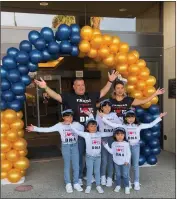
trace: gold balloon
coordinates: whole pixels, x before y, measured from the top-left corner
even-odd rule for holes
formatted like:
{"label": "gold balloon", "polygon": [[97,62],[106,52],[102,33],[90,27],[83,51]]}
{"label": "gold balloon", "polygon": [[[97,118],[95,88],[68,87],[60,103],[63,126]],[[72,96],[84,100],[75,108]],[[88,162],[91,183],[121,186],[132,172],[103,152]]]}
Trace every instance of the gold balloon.
{"label": "gold balloon", "polygon": [[146,96],[146,97],[150,96],[156,92],[156,89],[153,87],[146,87],[143,92],[144,96]]}
{"label": "gold balloon", "polygon": [[151,102],[148,102],[142,105],[141,106],[141,107],[146,109],[150,107],[151,106]]}
{"label": "gold balloon", "polygon": [[7,177],[8,181],[12,182],[10,183],[15,183],[19,181],[21,179],[22,175],[20,170],[16,169],[12,169],[8,172]]}
{"label": "gold balloon", "polygon": [[149,76],[147,80],[146,81],[146,85],[149,86],[154,86],[156,83],[156,78],[153,76]]}
{"label": "gold balloon", "polygon": [[89,26],[85,26],[81,29],[80,34],[81,38],[85,40],[90,41],[92,37],[93,31],[93,29]]}
{"label": "gold balloon", "polygon": [[1,172],[6,172],[10,171],[13,165],[9,160],[2,160],[1,163]]}
{"label": "gold balloon", "polygon": [[145,81],[141,80],[138,80],[137,84],[136,85],[136,89],[139,90],[144,90],[146,86],[146,85]]}
{"label": "gold balloon", "polygon": [[1,134],[1,141],[5,139],[6,139],[7,135],[8,134],[2,133]]}
{"label": "gold balloon", "polygon": [[138,75],[138,78],[143,80],[147,80],[149,76],[150,72],[150,70],[146,67],[143,69],[142,69]]}
{"label": "gold balloon", "polygon": [[97,56],[97,50],[93,48],[91,48],[87,55],[88,57],[92,58],[96,58]]}
{"label": "gold balloon", "polygon": [[115,60],[117,64],[126,64],[127,62],[127,53],[117,53],[115,57]]}
{"label": "gold balloon", "polygon": [[5,172],[1,171],[1,179],[3,179],[7,178],[7,172]]}
{"label": "gold balloon", "polygon": [[134,50],[130,52],[132,53],[136,56],[137,60],[139,59],[139,55],[138,51]]}
{"label": "gold balloon", "polygon": [[24,137],[24,130],[22,129],[17,132],[17,133],[19,137]]}
{"label": "gold balloon", "polygon": [[129,66],[128,71],[131,75],[137,75],[140,71],[139,67],[135,64],[133,64]]}
{"label": "gold balloon", "polygon": [[134,90],[131,94],[132,97],[136,99],[141,99],[143,95],[144,94],[140,91],[136,90]]}
{"label": "gold balloon", "polygon": [[143,59],[139,59],[136,64],[137,64],[140,69],[142,69],[146,67],[146,63]]}
{"label": "gold balloon", "polygon": [[114,55],[111,54],[109,55],[104,59],[103,58],[103,63],[108,66],[111,67],[115,64],[115,59]]}
{"label": "gold balloon", "polygon": [[1,123],[1,133],[6,133],[10,128],[10,126],[2,120]]}
{"label": "gold balloon", "polygon": [[127,58],[128,64],[133,64],[137,62],[137,57],[132,53],[128,53]]}
{"label": "gold balloon", "polygon": [[101,62],[102,58],[98,56],[95,58],[94,57],[94,61],[99,62]]}
{"label": "gold balloon", "polygon": [[10,150],[12,146],[11,142],[9,142],[9,141],[4,139],[4,140],[1,141],[1,152],[6,152],[10,151]]}
{"label": "gold balloon", "polygon": [[28,154],[28,150],[26,149],[18,151],[20,156],[23,157],[24,157]]}
{"label": "gold balloon", "polygon": [[17,118],[17,115],[15,111],[10,109],[6,109],[8,110],[5,110],[3,115],[3,119],[5,123],[10,124],[14,122]]}
{"label": "gold balloon", "polygon": [[110,54],[109,49],[107,46],[101,46],[99,50],[98,51],[98,56],[104,59],[105,58]]}
{"label": "gold balloon", "polygon": [[84,40],[82,40],[79,44],[79,50],[84,53],[88,53],[90,50],[90,43],[88,41]]}
{"label": "gold balloon", "polygon": [[20,156],[18,151],[14,150],[10,150],[10,151],[6,153],[6,156],[7,160],[11,161],[12,162],[17,161]]}
{"label": "gold balloon", "polygon": [[119,46],[116,44],[112,44],[114,43],[110,44],[109,49],[110,49],[110,53],[117,54],[118,50],[119,50]]}
{"label": "gold balloon", "polygon": [[22,170],[24,170],[28,168],[29,166],[29,160],[25,157],[21,157],[16,161],[15,161],[13,166],[17,169]]}
{"label": "gold balloon", "polygon": [[117,36],[113,36],[112,39],[112,44],[114,44],[119,45],[120,43],[120,38]]}
{"label": "gold balloon", "polygon": [[24,125],[24,124],[23,120],[19,119],[17,119],[12,123],[10,124],[10,128],[19,130],[23,129]]}
{"label": "gold balloon", "polygon": [[93,36],[93,37],[90,43],[92,48],[97,49],[101,48],[100,47],[103,43],[103,39],[101,35],[97,35]]}
{"label": "gold balloon", "polygon": [[136,84],[138,80],[137,76],[128,76],[128,84]]}
{"label": "gold balloon", "polygon": [[101,33],[99,29],[95,28],[94,29],[93,27],[92,38],[96,35],[100,35]]}
{"label": "gold balloon", "polygon": [[18,138],[18,140],[16,140],[13,144],[13,148],[16,150],[20,150],[18,151],[26,149],[27,145],[27,144],[26,140],[22,138]]}
{"label": "gold balloon", "polygon": [[1,152],[1,161],[6,159],[6,153]]}
{"label": "gold balloon", "polygon": [[130,73],[126,72],[121,74],[123,78],[127,79],[129,75],[129,74]]}
{"label": "gold balloon", "polygon": [[4,112],[3,110],[1,113],[1,120],[2,122]]}
{"label": "gold balloon", "polygon": [[17,114],[17,118],[22,119],[23,117],[23,113],[24,112],[20,111],[15,114]]}
{"label": "gold balloon", "polygon": [[101,37],[103,37],[103,45],[105,45],[109,46],[112,42],[112,37],[110,35],[106,34],[105,34]]}
{"label": "gold balloon", "polygon": [[156,96],[151,100],[151,104],[157,104],[158,102],[158,97]]}
{"label": "gold balloon", "polygon": [[116,66],[116,70],[121,74],[125,74],[126,73],[128,68],[128,64],[119,64]]}
{"label": "gold balloon", "polygon": [[129,45],[126,43],[120,43],[119,46],[119,52],[122,52],[127,53],[129,50]]}
{"label": "gold balloon", "polygon": [[135,85],[127,84],[126,87],[127,94],[128,93],[134,92],[132,91],[135,89]]}
{"label": "gold balloon", "polygon": [[13,142],[17,140],[19,136],[18,137],[18,133],[16,129],[11,129],[7,131],[6,136],[7,134],[6,138],[7,140]]}
{"label": "gold balloon", "polygon": [[80,51],[78,56],[79,58],[83,58],[87,56],[86,53],[84,53]]}
{"label": "gold balloon", "polygon": [[26,175],[26,171],[24,170],[20,170],[22,177]]}

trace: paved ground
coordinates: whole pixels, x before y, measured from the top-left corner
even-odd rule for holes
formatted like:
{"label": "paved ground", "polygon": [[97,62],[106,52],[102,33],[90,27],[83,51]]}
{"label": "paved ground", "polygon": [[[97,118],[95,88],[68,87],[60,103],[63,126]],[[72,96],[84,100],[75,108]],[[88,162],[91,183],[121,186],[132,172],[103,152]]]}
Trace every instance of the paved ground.
{"label": "paved ground", "polygon": [[25,182],[24,184],[33,186],[33,189],[31,191],[23,192],[18,192],[14,190],[18,185],[7,185],[1,186],[2,189],[1,194],[1,198],[175,198],[175,154],[170,153],[166,152],[162,152],[159,157],[158,165],[154,167],[148,167],[140,168],[140,183],[142,184],[141,189],[139,192],[132,190],[130,195],[125,195],[122,189],[120,193],[113,192],[113,188],[104,187],[105,194],[98,194],[95,189],[95,183],[93,186],[91,194],[79,193],[75,191],[71,194],[67,194],[64,187],[63,180],[63,163],[62,159],[50,161],[51,162],[31,162],[31,166],[28,170]]}

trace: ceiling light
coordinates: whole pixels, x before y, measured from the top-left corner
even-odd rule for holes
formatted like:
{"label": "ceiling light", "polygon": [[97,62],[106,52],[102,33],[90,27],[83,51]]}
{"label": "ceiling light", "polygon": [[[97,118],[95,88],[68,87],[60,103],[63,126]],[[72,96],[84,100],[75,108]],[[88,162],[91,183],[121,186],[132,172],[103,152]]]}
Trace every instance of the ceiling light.
{"label": "ceiling light", "polygon": [[40,6],[48,6],[48,2],[40,2]]}
{"label": "ceiling light", "polygon": [[128,10],[125,8],[120,8],[119,11],[122,12],[124,12]]}

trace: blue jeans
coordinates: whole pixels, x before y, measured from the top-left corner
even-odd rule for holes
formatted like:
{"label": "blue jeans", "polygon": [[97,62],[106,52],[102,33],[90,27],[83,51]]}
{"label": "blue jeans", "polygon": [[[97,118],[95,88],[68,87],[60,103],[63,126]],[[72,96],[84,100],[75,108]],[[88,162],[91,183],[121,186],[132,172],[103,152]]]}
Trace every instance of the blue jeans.
{"label": "blue jeans", "polygon": [[101,160],[101,156],[95,156],[97,157],[86,155],[86,159],[87,175],[87,186],[91,186],[92,182],[92,177],[93,171],[94,169],[94,173],[96,184],[96,186],[100,185],[100,168]]}
{"label": "blue jeans", "polygon": [[73,183],[76,184],[78,183],[79,179],[79,158],[78,143],[74,143],[76,144],[62,144],[62,154],[64,161],[64,180],[66,184],[69,183],[71,183],[70,174],[70,163],[72,160],[73,176]]}
{"label": "blue jeans", "polygon": [[137,145],[133,145],[131,146],[130,144],[131,156],[132,164],[134,172],[134,182],[139,182],[139,162],[140,150],[140,146],[138,143]]}
{"label": "blue jeans", "polygon": [[[113,172],[113,158],[112,154],[111,154],[107,151],[103,145],[102,144],[101,153],[101,176],[106,176],[106,170],[107,172],[107,177],[108,177],[112,178]],[[113,142],[113,138],[111,137],[106,137],[101,139],[106,142],[107,142],[110,147],[111,147],[111,146]]]}
{"label": "blue jeans", "polygon": [[121,186],[121,176],[123,177],[124,183],[124,187],[129,187],[129,165],[121,165],[113,164],[115,165],[116,177],[116,186]]}
{"label": "blue jeans", "polygon": [[85,140],[83,137],[78,136],[78,142],[79,156],[79,178],[82,179],[83,177],[83,168],[85,165],[84,157],[86,149]]}

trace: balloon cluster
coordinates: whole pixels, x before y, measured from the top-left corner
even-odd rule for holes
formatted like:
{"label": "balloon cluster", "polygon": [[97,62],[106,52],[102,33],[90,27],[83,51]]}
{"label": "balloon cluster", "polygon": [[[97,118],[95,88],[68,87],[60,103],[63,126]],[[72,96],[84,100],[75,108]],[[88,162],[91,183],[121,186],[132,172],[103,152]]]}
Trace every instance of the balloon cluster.
{"label": "balloon cluster", "polygon": [[23,126],[24,128],[24,123],[22,119],[23,115],[22,111],[16,112],[14,110],[8,109],[2,112],[1,113],[1,179],[7,178],[9,182],[15,183],[18,182],[21,178],[21,177],[25,175],[25,171],[29,166],[29,160],[25,157],[27,154],[27,143],[25,139],[22,137],[24,137],[24,133]]}
{"label": "balloon cluster", "polygon": [[[157,159],[156,155],[159,155],[161,151],[159,137],[160,139],[160,124],[158,123],[153,127],[149,129],[141,130],[140,135],[141,133],[140,148],[140,154],[139,165],[143,165],[146,162],[151,165],[153,165],[157,163]],[[138,117],[139,121],[145,123],[149,123],[156,119],[160,115],[159,106],[157,105],[151,105],[148,109],[144,110],[143,108],[139,107],[136,108],[136,116]]]}

